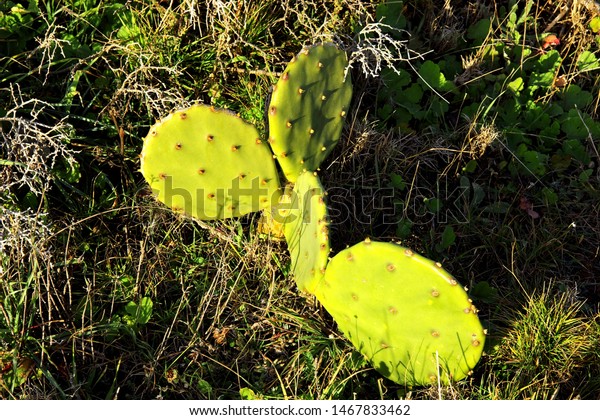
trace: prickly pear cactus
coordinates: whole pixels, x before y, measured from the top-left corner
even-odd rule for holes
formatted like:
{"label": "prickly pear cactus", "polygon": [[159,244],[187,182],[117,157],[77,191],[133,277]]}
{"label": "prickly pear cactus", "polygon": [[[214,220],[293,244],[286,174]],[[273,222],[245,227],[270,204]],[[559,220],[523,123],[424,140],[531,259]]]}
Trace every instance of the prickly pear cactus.
{"label": "prickly pear cactus", "polygon": [[316,174],[312,172],[305,172],[299,176],[288,201],[290,202],[289,210],[280,211],[279,217],[284,217],[284,232],[291,258],[291,265],[294,278],[299,289],[313,294],[316,285],[323,276],[328,260],[330,250],[328,224],[328,216],[324,191]]}
{"label": "prickly pear cactus", "polygon": [[263,210],[257,224],[257,233],[267,235],[274,241],[285,240],[284,228],[287,218],[290,213],[293,186],[292,184],[288,184],[280,195],[278,201],[278,203],[269,208]]}
{"label": "prickly pear cactus", "polygon": [[476,310],[463,288],[439,265],[400,246],[366,240],[337,254],[329,263],[324,278],[315,289],[315,295],[336,321],[341,330],[360,352],[364,354],[381,374],[398,383],[414,385],[436,384],[438,379],[445,384],[465,378],[478,361],[484,347],[485,333],[476,314]]}
{"label": "prickly pear cactus", "polygon": [[201,220],[220,219],[239,216],[271,206],[277,200],[279,185],[277,170],[268,146],[261,140],[255,127],[245,122],[229,111],[215,109],[205,105],[194,105],[188,109],[174,112],[152,127],[144,141],[141,157],[141,171],[158,199],[173,210]]}
{"label": "prickly pear cactus", "polygon": [[301,172],[317,170],[322,162],[332,150],[339,139],[352,95],[352,86],[349,74],[344,74],[348,63],[345,53],[332,44],[314,46],[304,49],[291,61],[274,87],[268,110],[269,134],[269,142],[286,178],[294,183]]}

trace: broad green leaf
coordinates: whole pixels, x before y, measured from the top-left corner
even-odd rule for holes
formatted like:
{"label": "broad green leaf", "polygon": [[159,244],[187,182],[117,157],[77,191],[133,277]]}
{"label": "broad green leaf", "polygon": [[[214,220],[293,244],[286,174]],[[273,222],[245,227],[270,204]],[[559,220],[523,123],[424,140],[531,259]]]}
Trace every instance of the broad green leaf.
{"label": "broad green leaf", "polygon": [[443,206],[442,202],[440,199],[433,197],[435,198],[428,199],[424,199],[424,202],[428,210],[433,213],[438,213],[441,209]]}
{"label": "broad green leaf", "polygon": [[473,182],[472,185],[473,191],[473,195],[472,199],[471,206],[476,207],[484,200],[486,194],[482,186],[477,183]]}
{"label": "broad green leaf", "polygon": [[565,110],[570,110],[574,108],[582,109],[586,107],[591,104],[593,100],[593,96],[590,92],[582,90],[578,85],[572,84],[567,87],[564,91],[563,96],[564,100]]}
{"label": "broad green leaf", "polygon": [[411,83],[411,76],[406,70],[400,69],[398,73],[397,73],[390,69],[387,68],[382,70],[381,77],[386,87],[391,90],[398,90],[402,88]]}
{"label": "broad green leaf", "polygon": [[598,59],[593,52],[587,51],[583,51],[580,55],[577,61],[577,66],[580,71],[589,71],[593,70],[600,69],[600,64]]}
{"label": "broad green leaf", "polygon": [[399,189],[400,191],[404,191],[406,188],[406,183],[401,175],[400,175],[393,173],[390,176],[390,181],[389,186],[393,188]]}
{"label": "broad green leaf", "polygon": [[442,234],[440,246],[440,250],[445,250],[447,249],[454,244],[456,239],[456,235],[452,226],[448,225],[449,226],[446,226]]}
{"label": "broad green leaf", "polygon": [[548,160],[547,156],[543,154],[533,150],[529,150],[523,154],[523,162],[529,171],[536,175],[540,176],[546,174],[546,165]]}
{"label": "broad green leaf", "polygon": [[200,378],[197,383],[196,386],[200,392],[204,393],[205,394],[210,394],[213,390],[213,388],[210,383],[205,380]]}
{"label": "broad green leaf", "polygon": [[153,302],[149,297],[145,297],[141,299],[139,305],[132,301],[128,303],[125,307],[125,312],[128,314],[124,316],[124,320],[129,324],[133,326],[138,325],[143,325],[149,322],[152,314]]}
{"label": "broad green leaf", "polygon": [[149,297],[145,297],[141,299],[139,306],[140,309],[138,317],[138,321],[140,324],[144,324],[148,323],[151,317],[153,308],[153,302]]}
{"label": "broad green leaf", "polygon": [[540,56],[534,66],[535,70],[540,73],[547,72],[553,72],[559,67],[562,60],[558,51],[556,50],[551,50]]}
{"label": "broad green leaf", "polygon": [[544,187],[542,190],[542,194],[548,206],[549,205],[555,205],[558,201],[558,196],[556,192],[552,189],[548,187]]}
{"label": "broad green leaf", "polygon": [[[527,148],[527,145],[531,143],[530,139],[523,130],[513,126],[505,132],[505,135],[507,142],[508,147],[512,150],[518,150],[523,147]],[[513,125],[515,122],[513,120]]]}
{"label": "broad green leaf", "polygon": [[240,398],[243,400],[260,400],[263,399],[256,395],[256,394],[252,389],[245,387],[244,387],[239,390]]}
{"label": "broad green leaf", "polygon": [[588,182],[589,180],[589,179],[593,173],[593,169],[589,168],[591,169],[587,169],[581,172],[579,176],[579,180],[582,182]]}
{"label": "broad green leaf", "polygon": [[422,78],[420,81],[424,83],[428,87],[435,90],[449,90],[448,87],[447,81],[444,75],[441,71],[439,66],[432,61],[429,60],[424,62],[419,70],[419,74]]}
{"label": "broad green leaf", "polygon": [[508,89],[515,95],[517,95],[523,90],[524,86],[524,82],[522,77],[519,77],[507,84]]}
{"label": "broad green leaf", "polygon": [[551,122],[551,118],[547,113],[544,105],[539,105],[533,101],[528,101],[526,104],[526,109],[522,116],[523,127],[527,128],[529,130],[537,131],[542,129],[548,126]]}
{"label": "broad green leaf", "polygon": [[574,139],[566,139],[563,144],[563,151],[568,155],[585,165],[589,164],[591,160],[590,156],[586,149],[580,140]]}
{"label": "broad green leaf", "polygon": [[487,213],[498,214],[503,214],[507,213],[510,208],[510,204],[509,203],[500,201],[501,202],[495,202],[487,206],[483,209],[483,212]]}
{"label": "broad green leaf", "polygon": [[481,281],[476,284],[470,291],[470,295],[479,300],[487,303],[491,303],[495,301],[498,295],[497,289],[493,287],[486,281]]}
{"label": "broad green leaf", "polygon": [[532,93],[539,88],[544,88],[546,89],[552,86],[554,79],[554,72],[537,73],[533,72],[529,78],[529,82],[530,88]]}
{"label": "broad green leaf", "polygon": [[560,132],[560,123],[557,121],[552,121],[550,124],[540,130],[539,134],[540,136],[543,140],[547,139],[553,143],[553,145],[556,141],[556,138],[559,136]]}
{"label": "broad green leaf", "polygon": [[581,140],[586,139],[591,135],[593,138],[600,135],[600,124],[591,118],[588,114],[575,109],[571,109],[566,116],[564,116],[561,122],[561,129],[569,138]]}
{"label": "broad green leaf", "polygon": [[376,11],[376,20],[397,29],[405,29],[406,25],[406,18],[402,13],[403,5],[403,1],[387,1],[378,5]]}
{"label": "broad green leaf", "polygon": [[121,21],[121,26],[117,32],[117,38],[123,41],[130,42],[139,40],[141,34],[141,30],[137,24],[136,19],[134,14],[128,11],[126,11],[119,14],[118,16]]}
{"label": "broad green leaf", "polygon": [[415,104],[419,104],[423,96],[423,90],[419,84],[413,83],[410,87],[402,91],[403,97],[401,102],[407,101]]}
{"label": "broad green leaf", "polygon": [[486,38],[490,32],[491,28],[491,23],[490,19],[486,18],[476,22],[467,29],[467,38],[474,40],[475,44],[481,45]]}
{"label": "broad green leaf", "polygon": [[387,119],[391,117],[394,112],[394,109],[391,104],[387,103],[382,106],[380,106],[377,110],[377,115],[382,121],[386,121]]}
{"label": "broad green leaf", "polygon": [[478,165],[476,160],[471,160],[463,167],[462,171],[466,173],[472,173],[476,170]]}
{"label": "broad green leaf", "polygon": [[399,238],[404,239],[408,238],[411,233],[412,228],[413,224],[410,220],[405,219],[401,219],[398,223],[396,230],[396,234]]}
{"label": "broad green leaf", "polygon": [[431,99],[431,102],[429,108],[430,113],[434,116],[438,117],[442,117],[449,109],[449,105],[448,103],[437,96],[436,96]]}

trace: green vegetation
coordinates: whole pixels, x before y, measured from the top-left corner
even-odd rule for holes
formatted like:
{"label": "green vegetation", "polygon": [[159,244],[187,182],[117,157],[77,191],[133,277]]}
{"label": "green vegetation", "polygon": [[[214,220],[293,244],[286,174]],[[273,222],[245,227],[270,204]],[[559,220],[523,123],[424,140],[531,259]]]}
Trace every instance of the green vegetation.
{"label": "green vegetation", "polygon": [[[0,396],[7,398],[475,398],[599,398],[600,337],[598,287],[600,236],[599,118],[600,58],[599,12],[592,1],[564,12],[558,5],[522,0],[466,5],[428,0],[375,2],[328,1],[316,8],[311,1],[152,1],[32,0],[0,3]],[[318,41],[336,41],[348,51],[355,92],[337,148],[321,165],[320,180],[328,193],[329,231],[334,253],[366,239],[396,241],[439,263],[468,288],[488,335],[482,360],[467,380],[443,386],[404,387],[381,377],[338,331],[338,327],[314,299],[298,295],[290,270],[290,255],[284,243],[261,232],[256,214],[223,221],[196,222],[170,211],[152,197],[139,168],[143,139],[156,121],[197,101],[232,110],[256,126],[261,136],[266,132],[265,105],[270,89],[298,50]]]}

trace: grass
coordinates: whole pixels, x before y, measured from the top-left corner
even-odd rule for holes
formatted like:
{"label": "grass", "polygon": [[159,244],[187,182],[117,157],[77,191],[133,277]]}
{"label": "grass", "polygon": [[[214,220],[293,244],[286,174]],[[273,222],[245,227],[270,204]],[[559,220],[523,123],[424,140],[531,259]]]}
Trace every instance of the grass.
{"label": "grass", "polygon": [[571,381],[581,374],[580,370],[589,363],[588,357],[593,356],[595,342],[589,338],[596,334],[597,327],[593,323],[578,316],[581,306],[574,296],[568,296],[568,292],[563,292],[552,298],[544,291],[538,296],[530,297],[522,312],[514,315],[511,327],[499,345],[497,355],[508,368],[502,373],[509,379],[504,394],[498,396],[505,398],[551,398],[556,396],[562,388],[575,391],[582,385]]}
{"label": "grass", "polygon": [[[600,308],[598,278],[600,271],[599,136],[592,122],[599,117],[599,35],[593,28],[593,3],[567,11],[539,2],[496,2],[475,7],[428,0],[413,2],[308,1],[131,1],[125,6],[114,1],[38,1],[0,4],[0,374],[0,394],[3,398],[168,399],[196,398],[333,399],[596,399],[600,397]],[[264,107],[270,87],[299,48],[318,40],[338,40],[353,54],[354,100],[340,144],[322,168],[322,181],[329,194],[334,253],[367,237],[398,241],[435,260],[468,286],[489,334],[485,355],[469,379],[446,387],[407,388],[381,378],[338,331],[332,319],[312,297],[298,294],[290,274],[286,244],[257,230],[258,215],[218,222],[197,222],[175,215],[152,198],[138,170],[141,141],[154,121],[197,100],[233,110],[265,132]],[[555,52],[540,53],[541,39],[550,32],[560,36],[560,63],[550,69]]]}

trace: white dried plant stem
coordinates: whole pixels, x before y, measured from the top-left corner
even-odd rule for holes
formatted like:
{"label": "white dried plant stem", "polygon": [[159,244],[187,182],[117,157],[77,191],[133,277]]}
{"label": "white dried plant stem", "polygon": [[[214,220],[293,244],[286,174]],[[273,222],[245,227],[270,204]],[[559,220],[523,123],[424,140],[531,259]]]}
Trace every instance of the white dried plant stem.
{"label": "white dried plant stem", "polygon": [[379,22],[374,22],[366,25],[358,34],[358,40],[348,62],[350,68],[358,68],[368,77],[378,77],[383,69],[387,68],[398,74],[400,73],[400,63],[405,63],[417,59],[424,59],[424,54],[416,52],[408,47],[408,41],[396,39],[392,34],[400,36],[405,36],[410,35],[407,31],[398,29]]}
{"label": "white dried plant stem", "polygon": [[[123,78],[121,85],[115,92],[109,102],[102,110],[101,115],[112,109],[119,109],[119,104],[128,103],[133,101],[144,104],[148,115],[155,119],[159,119],[173,110],[187,107],[191,104],[186,100],[181,92],[167,84],[164,79],[164,73],[174,76],[182,74],[182,70],[174,66],[157,66],[152,64],[152,57],[140,46],[133,43],[125,46],[117,45],[112,47],[120,49],[122,58],[117,67],[112,62],[106,61],[111,70],[115,75]],[[132,68],[136,70],[126,71]]]}
{"label": "white dried plant stem", "polygon": [[37,99],[24,99],[17,85],[11,85],[10,90],[12,95],[13,107],[7,111],[6,115],[0,119],[0,159],[2,163],[0,167],[0,195],[7,192],[14,187],[25,187],[36,196],[40,196],[50,188],[53,170],[59,160],[70,166],[75,166],[75,153],[68,145],[70,135],[74,128],[63,119],[51,125],[39,121],[39,116],[45,110],[53,106]]}
{"label": "white dried plant stem", "polygon": [[57,25],[53,22],[48,22],[45,15],[41,13],[41,18],[45,21],[45,25],[47,28],[42,38],[36,36],[35,40],[38,44],[29,54],[29,58],[40,53],[41,57],[40,63],[36,71],[41,74],[45,67],[45,71],[43,85],[45,85],[51,70],[51,65],[58,53],[65,59],[64,49],[63,47],[65,44],[70,45],[70,41],[56,37],[57,30],[63,31],[67,29],[63,26]]}

